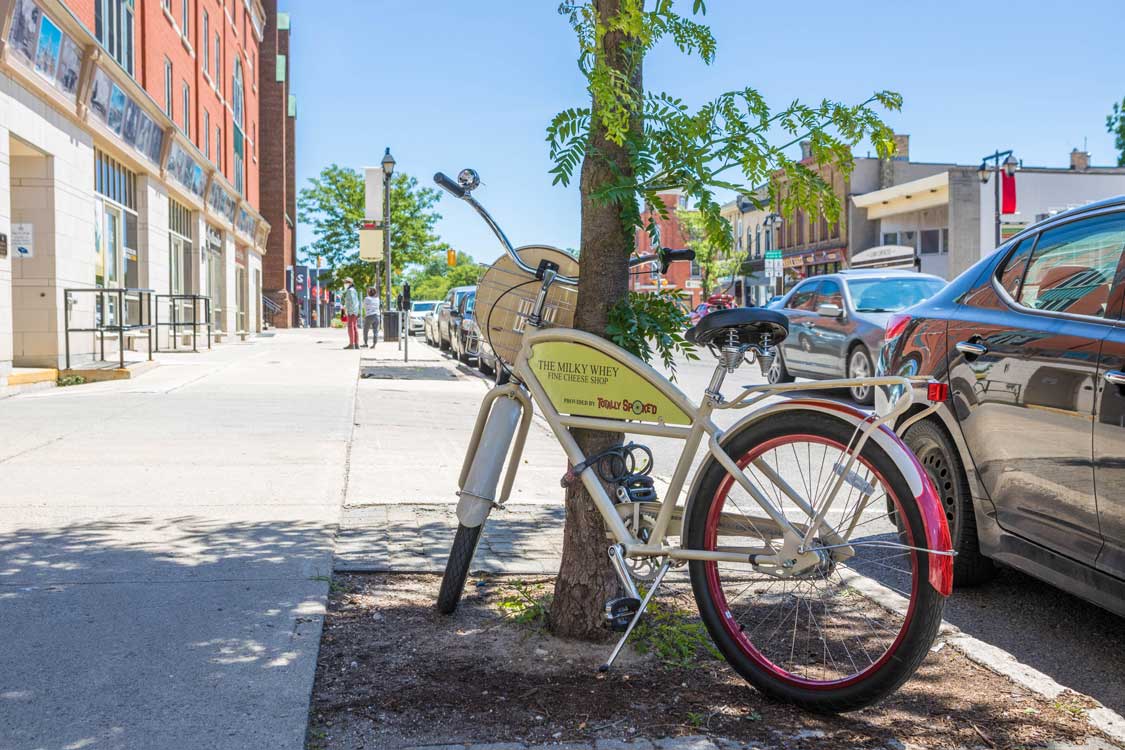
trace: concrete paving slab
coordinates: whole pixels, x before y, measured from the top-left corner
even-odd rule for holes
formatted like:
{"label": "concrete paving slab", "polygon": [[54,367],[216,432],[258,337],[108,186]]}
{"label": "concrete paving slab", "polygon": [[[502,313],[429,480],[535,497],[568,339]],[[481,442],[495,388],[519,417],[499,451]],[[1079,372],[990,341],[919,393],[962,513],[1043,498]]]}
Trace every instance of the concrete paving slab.
{"label": "concrete paving slab", "polygon": [[0,589],[0,621],[4,630],[5,667],[0,672],[0,746],[7,748],[104,748],[108,750],[159,750],[303,747],[308,698],[314,674],[327,582],[300,578],[281,581],[195,581],[188,583],[77,585]]}

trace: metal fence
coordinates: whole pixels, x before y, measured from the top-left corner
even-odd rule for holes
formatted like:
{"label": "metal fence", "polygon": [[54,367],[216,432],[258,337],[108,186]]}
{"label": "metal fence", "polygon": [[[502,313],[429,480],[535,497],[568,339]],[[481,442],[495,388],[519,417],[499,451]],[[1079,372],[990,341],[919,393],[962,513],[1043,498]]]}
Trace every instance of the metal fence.
{"label": "metal fence", "polygon": [[[212,332],[211,301],[208,296],[197,294],[161,294],[155,296],[156,311],[154,321],[157,334],[156,351],[160,352],[159,331],[161,326],[170,328],[172,345],[170,351],[180,351],[181,332],[185,329],[191,329],[191,352],[198,352],[198,332],[201,327],[205,327],[207,349],[212,349]],[[169,321],[160,322],[160,314],[163,299],[169,301]],[[202,318],[200,314],[201,303],[203,308]]]}
{"label": "metal fence", "polygon": [[[148,360],[152,360],[154,339],[153,334],[156,327],[153,323],[153,300],[154,290],[137,288],[64,288],[64,311],[66,368],[71,370],[71,333],[93,333],[97,339],[100,361],[105,361],[105,337],[108,332],[117,334],[119,367],[125,369],[125,341],[126,333],[144,332],[148,340]],[[70,312],[73,295],[90,294],[97,296],[93,327],[71,327]],[[136,302],[137,322],[128,324],[129,304]]]}

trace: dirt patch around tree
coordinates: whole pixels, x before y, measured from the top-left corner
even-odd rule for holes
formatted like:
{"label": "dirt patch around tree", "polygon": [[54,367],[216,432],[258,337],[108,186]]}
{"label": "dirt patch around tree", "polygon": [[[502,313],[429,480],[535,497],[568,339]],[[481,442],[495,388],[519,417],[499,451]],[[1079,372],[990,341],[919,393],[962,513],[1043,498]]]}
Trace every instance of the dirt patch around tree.
{"label": "dirt patch around tree", "polygon": [[1053,742],[1078,742],[1095,733],[1085,719],[1086,702],[1077,696],[1049,702],[974,664],[947,646],[931,653],[913,678],[894,695],[875,707],[841,716],[816,715],[765,699],[716,657],[697,618],[686,582],[672,582],[659,595],[660,606],[608,675],[596,672],[613,643],[594,644],[569,642],[549,636],[544,626],[544,602],[554,583],[549,577],[471,577],[458,613],[446,618],[434,610],[440,576],[399,574],[339,574],[334,577],[320,650],[307,740],[310,750],[405,747],[460,742],[516,742],[543,743],[701,735],[725,738],[761,748],[780,746],[825,750],[912,746],[926,748],[1029,748]]}

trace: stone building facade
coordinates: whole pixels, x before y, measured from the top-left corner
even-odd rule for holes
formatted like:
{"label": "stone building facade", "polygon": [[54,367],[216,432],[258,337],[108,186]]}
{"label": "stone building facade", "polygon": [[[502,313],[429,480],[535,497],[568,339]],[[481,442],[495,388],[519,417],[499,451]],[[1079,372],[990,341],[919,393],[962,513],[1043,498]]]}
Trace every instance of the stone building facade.
{"label": "stone building facade", "polygon": [[[62,367],[67,349],[66,325],[87,329],[156,320],[166,322],[187,303],[163,298],[149,307],[144,289],[160,295],[200,295],[210,301],[213,329],[228,334],[257,331],[261,325],[262,260],[271,228],[259,211],[259,81],[265,13],[259,0],[0,0],[0,388],[13,367]],[[90,332],[69,336],[70,358],[79,362],[101,355]],[[141,347],[138,337],[112,335],[108,346]],[[102,288],[128,290],[106,295],[85,291]],[[159,331],[167,346],[168,328]]]}

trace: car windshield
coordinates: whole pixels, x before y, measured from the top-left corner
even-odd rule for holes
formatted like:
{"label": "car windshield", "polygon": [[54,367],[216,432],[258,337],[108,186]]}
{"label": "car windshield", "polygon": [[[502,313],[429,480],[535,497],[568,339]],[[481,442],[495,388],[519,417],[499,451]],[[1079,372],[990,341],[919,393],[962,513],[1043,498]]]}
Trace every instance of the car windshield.
{"label": "car windshield", "polygon": [[848,280],[847,284],[857,312],[895,312],[916,304],[934,295],[945,286],[945,282],[939,279],[924,277],[917,278],[895,278]]}
{"label": "car windshield", "polygon": [[428,312],[433,310],[436,305],[436,302],[414,302],[412,305],[412,310],[416,312]]}

